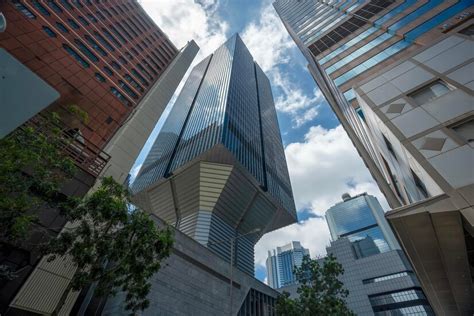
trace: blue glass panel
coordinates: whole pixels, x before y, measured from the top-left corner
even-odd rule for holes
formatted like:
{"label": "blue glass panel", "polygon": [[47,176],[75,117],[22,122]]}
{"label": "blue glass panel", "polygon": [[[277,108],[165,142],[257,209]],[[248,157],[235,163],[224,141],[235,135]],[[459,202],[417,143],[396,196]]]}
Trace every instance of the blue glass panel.
{"label": "blue glass panel", "polygon": [[409,14],[404,17],[389,27],[389,30],[393,32],[407,25],[413,21],[429,11],[443,2],[443,0],[430,0],[425,4],[418,8],[416,10]]}

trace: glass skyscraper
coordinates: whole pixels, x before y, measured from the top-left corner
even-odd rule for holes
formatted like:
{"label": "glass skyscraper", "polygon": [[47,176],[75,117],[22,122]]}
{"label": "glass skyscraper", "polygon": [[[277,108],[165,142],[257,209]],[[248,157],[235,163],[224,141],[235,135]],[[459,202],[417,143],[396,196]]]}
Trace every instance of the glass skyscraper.
{"label": "glass skyscraper", "polygon": [[384,216],[384,212],[380,204],[376,198],[365,193],[352,197],[347,193],[343,195],[343,201],[336,204],[327,210],[326,214],[326,218],[330,231],[332,240],[336,240],[342,237],[348,238],[351,242],[358,258],[362,258],[379,253],[383,253],[392,250],[400,248]]}
{"label": "glass skyscraper", "polygon": [[274,6],[287,30],[308,61],[308,69],[350,138],[393,210],[385,214],[417,273],[426,295],[437,314],[474,314],[474,290],[472,286],[474,266],[473,250],[474,240],[474,175],[472,168],[474,149],[472,145],[474,120],[472,110],[474,91],[472,53],[474,49],[472,16],[474,5],[472,0],[373,0],[369,1],[349,0],[275,0]]}
{"label": "glass skyscraper", "polygon": [[[235,34],[212,54],[203,60],[193,69],[147,157],[132,187],[138,205],[156,214],[227,259],[230,259],[229,240],[236,239],[234,258],[237,266],[247,272],[253,274],[253,246],[262,234],[297,221],[291,186],[269,80],[255,61],[239,36]],[[249,233],[258,229],[258,233]]]}
{"label": "glass skyscraper", "polygon": [[266,262],[268,285],[273,288],[276,289],[286,286],[297,284],[296,277],[294,273],[294,267],[300,267],[304,256],[309,255],[309,250],[301,246],[300,242],[294,240],[293,242],[268,252],[268,256]]}

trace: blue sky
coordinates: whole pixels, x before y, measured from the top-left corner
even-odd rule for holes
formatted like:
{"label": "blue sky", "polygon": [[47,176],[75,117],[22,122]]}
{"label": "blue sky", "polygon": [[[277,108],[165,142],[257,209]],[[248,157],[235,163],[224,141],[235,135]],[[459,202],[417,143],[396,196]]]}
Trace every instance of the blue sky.
{"label": "blue sky", "polygon": [[[255,248],[256,277],[264,282],[266,274],[264,265],[268,250],[295,240],[301,241],[302,245],[309,248],[313,257],[325,255],[325,248],[329,242],[329,232],[323,216],[326,209],[340,200],[340,196],[345,192],[353,194],[365,192],[376,195],[386,208],[386,203],[329,106],[324,99],[306,68],[307,63],[302,55],[285,30],[269,0],[142,0],[141,4],[147,12],[178,47],[184,46],[188,40],[194,39],[201,49],[193,63],[195,64],[210,54],[231,35],[238,32],[254,57],[270,79],[277,111],[299,219],[298,223],[264,235]],[[136,173],[165,119],[165,114],[150,137],[132,171]],[[168,106],[167,111],[172,105],[173,99]]]}

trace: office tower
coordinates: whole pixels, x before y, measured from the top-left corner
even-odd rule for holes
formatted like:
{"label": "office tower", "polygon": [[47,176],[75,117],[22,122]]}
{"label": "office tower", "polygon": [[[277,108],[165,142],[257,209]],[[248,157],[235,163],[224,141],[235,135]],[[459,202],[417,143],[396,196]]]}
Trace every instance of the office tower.
{"label": "office tower", "polygon": [[308,61],[309,70],[361,156],[393,210],[387,216],[401,245],[407,254],[436,313],[472,314],[474,310],[474,292],[472,286],[474,260],[472,256],[474,229],[473,193],[474,177],[472,171],[472,97],[473,93],[471,57],[472,53],[472,1],[340,1],[334,2],[277,0],[274,5],[288,31]]}
{"label": "office tower", "polygon": [[268,252],[268,256],[266,262],[268,285],[275,289],[290,285],[297,284],[297,280],[294,271],[295,266],[297,267],[301,267],[302,261],[304,256],[309,256],[309,250],[301,246],[300,242],[294,240],[293,242]]}
{"label": "office tower", "polygon": [[213,53],[198,64],[192,71],[161,130],[132,187],[137,205],[155,214],[248,273],[254,275],[253,247],[262,234],[296,222],[296,214],[288,172],[269,80],[255,62],[239,36],[235,34]]}
{"label": "office tower", "polygon": [[327,250],[327,254],[333,254],[344,269],[344,274],[340,276],[340,280],[349,291],[349,295],[346,300],[348,307],[358,315],[434,315],[429,303],[406,257],[396,241],[384,216],[384,212],[376,198],[365,193],[352,197],[346,193],[342,196],[343,201],[336,204],[327,210],[326,219],[331,233],[332,241]]}
{"label": "office tower", "polygon": [[[30,125],[41,121],[53,110],[61,115],[60,128],[64,136],[72,139],[70,154],[78,169],[74,179],[64,186],[62,193],[66,195],[82,196],[90,190],[98,176],[111,176],[123,183],[133,163],[198,50],[197,45],[193,41],[178,51],[135,1],[94,2],[89,1],[20,1],[1,1],[0,8],[7,22],[5,31],[0,34],[0,72],[1,84],[0,137],[4,137],[22,124]],[[0,314],[10,314],[27,312],[50,315],[74,272],[68,264],[47,263],[37,251],[29,246],[30,242],[34,243],[43,236],[35,235],[33,241],[26,242],[20,247],[3,243],[0,252],[0,264],[9,266],[19,271],[18,277],[10,281],[2,280],[0,287]],[[47,235],[54,236],[60,231],[65,223],[57,209],[41,210],[40,225]],[[89,120],[85,125],[70,113],[69,105],[75,105],[88,113]],[[79,293],[74,293],[67,301],[62,312],[67,314]]]}
{"label": "office tower", "polygon": [[364,193],[352,197],[346,193],[342,197],[343,201],[336,204],[327,210],[326,217],[332,240],[336,240],[342,237],[346,237],[353,243],[354,249],[358,257],[364,257],[379,253],[381,253],[400,248],[384,216],[384,212],[378,200],[373,196]]}

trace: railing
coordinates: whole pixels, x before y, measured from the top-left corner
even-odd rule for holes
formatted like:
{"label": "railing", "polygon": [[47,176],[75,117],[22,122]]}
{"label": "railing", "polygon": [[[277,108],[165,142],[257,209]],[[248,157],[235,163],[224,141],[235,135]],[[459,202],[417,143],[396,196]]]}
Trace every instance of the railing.
{"label": "railing", "polygon": [[25,123],[24,123],[22,127],[32,127],[35,131],[48,133],[54,128],[59,129],[60,133],[59,138],[62,139],[61,144],[62,150],[72,159],[76,166],[93,176],[98,177],[106,165],[110,158],[110,156],[95,145],[82,136],[79,129],[75,129],[68,126],[62,121],[56,121],[49,120],[44,114],[39,114],[34,117]]}

